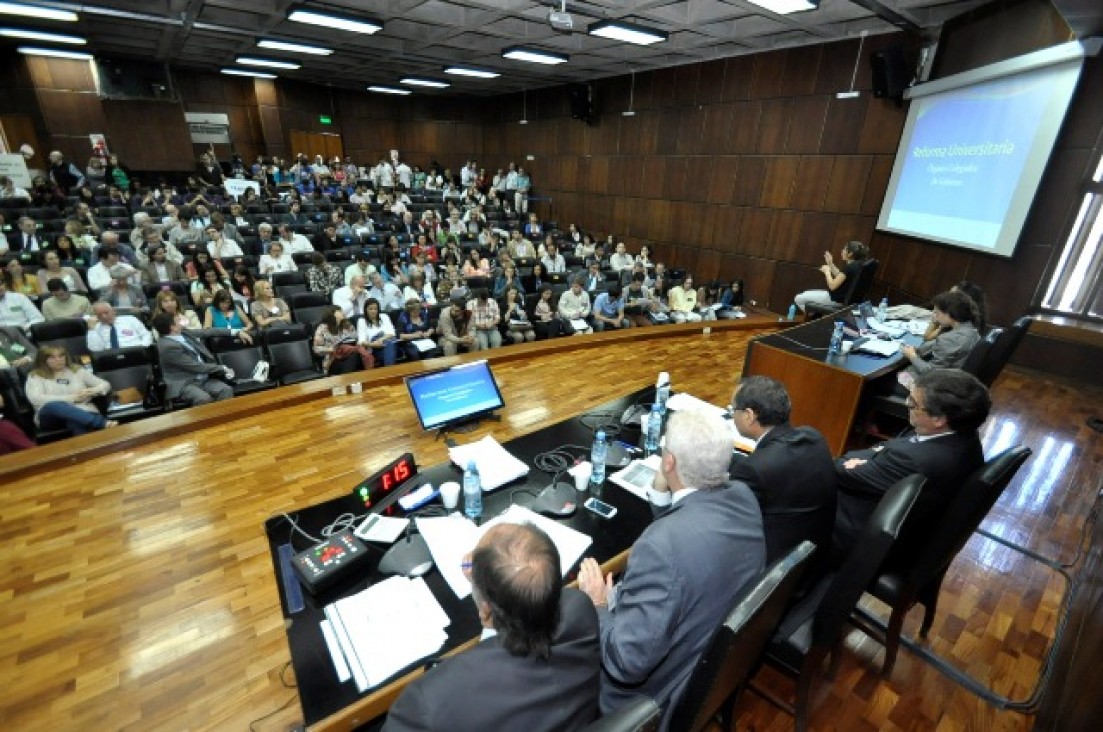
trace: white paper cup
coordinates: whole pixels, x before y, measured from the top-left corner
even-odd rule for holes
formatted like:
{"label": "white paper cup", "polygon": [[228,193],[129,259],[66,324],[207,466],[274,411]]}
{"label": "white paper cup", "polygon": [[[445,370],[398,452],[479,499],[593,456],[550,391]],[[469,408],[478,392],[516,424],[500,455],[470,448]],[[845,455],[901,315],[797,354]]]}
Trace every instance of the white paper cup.
{"label": "white paper cup", "polygon": [[843,341],[841,345],[841,353],[844,355],[848,354],[851,350],[853,345],[853,341]]}
{"label": "white paper cup", "polygon": [[585,491],[589,488],[589,483],[592,473],[592,463],[584,461],[577,465],[569,471],[574,477],[576,490],[580,491]]}
{"label": "white paper cup", "polygon": [[353,394],[358,394],[362,393],[363,389],[363,384],[359,382],[353,382],[349,387],[350,392]]}
{"label": "white paper cup", "polygon": [[338,396],[342,396],[346,394],[346,388],[343,386],[333,386],[331,392],[334,397]]}
{"label": "white paper cup", "polygon": [[440,484],[439,489],[440,497],[445,508],[450,511],[456,509],[461,491],[461,487],[459,483],[451,481]]}

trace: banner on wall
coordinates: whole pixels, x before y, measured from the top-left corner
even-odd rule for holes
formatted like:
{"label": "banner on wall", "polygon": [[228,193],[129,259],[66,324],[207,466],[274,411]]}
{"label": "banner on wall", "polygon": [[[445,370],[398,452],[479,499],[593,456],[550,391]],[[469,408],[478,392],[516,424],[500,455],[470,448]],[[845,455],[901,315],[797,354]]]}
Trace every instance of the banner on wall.
{"label": "banner on wall", "polygon": [[229,196],[239,197],[243,195],[247,189],[252,188],[256,194],[260,195],[260,186],[259,182],[252,180],[248,180],[224,178],[224,188]]}
{"label": "banner on wall", "polygon": [[19,153],[4,153],[0,155],[0,176],[7,176],[13,181],[15,185],[29,190],[32,186],[31,177],[24,156]]}
{"label": "banner on wall", "polygon": [[230,129],[228,115],[215,113],[185,113],[187,123],[192,142],[198,144],[231,144]]}

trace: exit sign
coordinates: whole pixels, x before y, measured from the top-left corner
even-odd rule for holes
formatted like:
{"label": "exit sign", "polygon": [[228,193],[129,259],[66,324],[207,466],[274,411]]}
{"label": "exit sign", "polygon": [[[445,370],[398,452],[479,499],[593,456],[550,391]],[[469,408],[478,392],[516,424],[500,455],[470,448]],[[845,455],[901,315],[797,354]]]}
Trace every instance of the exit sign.
{"label": "exit sign", "polygon": [[323,125],[332,125],[332,118],[327,115],[319,115],[319,122]]}

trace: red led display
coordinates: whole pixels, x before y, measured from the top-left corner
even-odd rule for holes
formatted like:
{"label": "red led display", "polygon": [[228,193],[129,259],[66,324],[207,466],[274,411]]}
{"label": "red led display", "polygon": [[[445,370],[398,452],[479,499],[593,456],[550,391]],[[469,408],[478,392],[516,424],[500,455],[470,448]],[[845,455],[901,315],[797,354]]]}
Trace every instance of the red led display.
{"label": "red led display", "polygon": [[407,479],[416,474],[417,468],[412,454],[406,453],[361,483],[354,492],[366,508],[370,508],[379,500],[404,483]]}

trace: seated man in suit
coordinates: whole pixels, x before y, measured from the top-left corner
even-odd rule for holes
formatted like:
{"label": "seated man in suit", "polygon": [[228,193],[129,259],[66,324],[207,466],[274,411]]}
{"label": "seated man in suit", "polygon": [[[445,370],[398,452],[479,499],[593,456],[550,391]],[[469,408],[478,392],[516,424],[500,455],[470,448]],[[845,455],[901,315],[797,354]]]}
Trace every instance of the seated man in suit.
{"label": "seated man in suit", "polygon": [[609,713],[639,695],[651,696],[665,712],[661,730],[667,729],[670,709],[679,701],[698,658],[744,588],[758,577],[764,566],[766,553],[761,514],[753,494],[745,484],[727,479],[732,446],[730,428],[719,415],[680,410],[669,418],[659,471],[648,497],[656,508],[666,508],[643,533],[632,548],[624,577],[614,588],[611,574],[603,580],[600,567],[591,557],[584,560],[578,576],[579,586],[597,606],[601,630],[602,662],[601,713]]}
{"label": "seated man in suit", "polygon": [[227,399],[233,396],[233,389],[226,383],[215,378],[219,376],[229,380],[234,378],[233,370],[218,364],[208,349],[197,339],[186,333],[180,321],[171,314],[162,312],[153,317],[153,326],[160,336],[157,342],[163,378],[166,385],[168,398],[182,398],[191,406]]}
{"label": "seated man in suit", "polygon": [[815,581],[829,554],[836,509],[836,482],[833,458],[822,435],[811,427],[794,427],[789,423],[791,400],[783,384],[767,376],[751,376],[741,379],[732,400],[732,418],[737,430],[742,436],[756,441],[755,449],[748,457],[737,453],[732,459],[729,476],[749,486],[758,501],[763,517],[768,564],[780,558],[804,540],[812,541],[817,548],[813,566],[805,573],[805,587]]}
{"label": "seated man in suit", "polygon": [[910,514],[899,544],[903,545],[937,519],[962,484],[985,460],[977,431],[988,417],[991,401],[987,389],[975,376],[956,369],[934,369],[917,375],[907,403],[912,431],[869,449],[848,453],[836,461],[838,501],[833,543],[837,560],[843,558],[852,548],[864,525],[885,492],[899,480],[914,473],[925,475],[927,481]]}
{"label": "seated man in suit", "polygon": [[470,557],[472,593],[484,630],[482,642],[432,669],[409,686],[389,710],[384,732],[415,730],[451,730],[455,731],[522,730],[528,732],[581,729],[597,717],[600,661],[597,618],[591,603],[580,591],[562,588],[559,555],[554,544],[542,530],[530,524],[500,524],[485,533]]}

